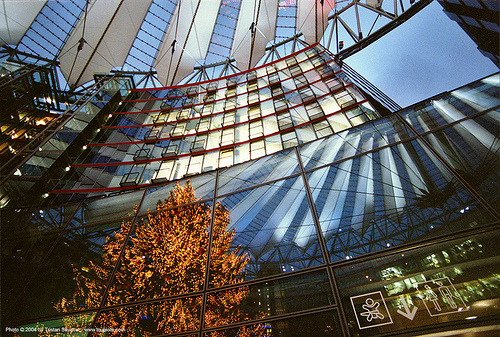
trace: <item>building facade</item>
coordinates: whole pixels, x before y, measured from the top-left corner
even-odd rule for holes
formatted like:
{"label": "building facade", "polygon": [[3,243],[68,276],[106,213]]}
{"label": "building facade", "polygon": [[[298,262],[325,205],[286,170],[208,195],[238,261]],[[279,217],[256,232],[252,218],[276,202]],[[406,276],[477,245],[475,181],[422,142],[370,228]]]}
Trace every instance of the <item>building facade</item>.
{"label": "building facade", "polygon": [[487,57],[498,67],[500,67],[500,48],[498,36],[500,32],[499,20],[500,10],[500,4],[496,1],[486,0],[482,1],[474,0],[451,1],[445,0],[439,0],[440,4],[442,5],[445,12],[450,18],[459,24],[462,28],[477,45],[480,52]]}
{"label": "building facade", "polygon": [[[452,335],[497,336],[500,324],[499,202],[500,74],[495,74],[403,109],[342,61],[410,18],[431,1],[312,1],[235,1],[153,0],[140,2],[71,0],[18,6],[13,16],[10,3],[3,4],[5,21],[0,21],[0,62],[1,142],[0,146],[1,284],[1,334],[16,336],[54,335],[95,336],[444,336]],[[440,1],[447,12],[498,36],[498,23],[489,13],[499,9],[495,1]],[[473,18],[464,18],[463,5],[475,7]],[[32,24],[16,26],[26,15]]]}
{"label": "building facade", "polygon": [[[85,335],[99,330],[119,334],[146,332],[156,335],[237,335],[252,327],[267,336],[378,336],[472,331],[480,335],[495,334],[498,324],[499,279],[498,214],[499,74],[494,75],[381,118],[357,86],[350,82],[331,54],[316,43],[248,71],[221,78],[159,89],[135,89],[133,79],[116,74],[97,77],[95,87],[71,106],[72,116],[50,128],[50,136],[21,148],[22,160],[4,163],[11,173],[2,183],[2,323],[4,331],[12,334],[34,330]],[[139,276],[122,279],[119,266],[127,261],[127,254],[117,255],[109,275],[80,285],[78,275],[90,275],[94,265],[106,260],[107,247],[120,233],[126,237],[118,247],[124,253],[151,223],[150,215],[161,214],[157,203],[166,199],[177,183],[184,185],[188,180],[196,193],[195,203],[217,215],[219,204],[230,214],[226,231],[233,234],[227,254],[249,257],[239,278],[214,284],[217,257],[222,254],[215,242],[207,241],[199,252],[207,272],[197,289],[175,291],[139,300],[132,298],[110,303],[114,289],[133,287]],[[150,311],[176,302],[195,308],[198,318],[188,327],[179,324],[171,331]],[[211,319],[215,301],[234,294],[245,294],[229,318]],[[61,311],[60,302],[81,290],[84,298],[94,295],[96,302],[82,300],[80,307]],[[125,310],[139,321],[132,331],[108,318]],[[212,237],[217,218],[215,214],[205,231]],[[124,222],[135,227],[127,233],[122,231]],[[169,237],[165,245],[173,245],[177,237]],[[181,203],[171,209],[173,213],[185,206]],[[100,291],[88,290],[98,283]]]}

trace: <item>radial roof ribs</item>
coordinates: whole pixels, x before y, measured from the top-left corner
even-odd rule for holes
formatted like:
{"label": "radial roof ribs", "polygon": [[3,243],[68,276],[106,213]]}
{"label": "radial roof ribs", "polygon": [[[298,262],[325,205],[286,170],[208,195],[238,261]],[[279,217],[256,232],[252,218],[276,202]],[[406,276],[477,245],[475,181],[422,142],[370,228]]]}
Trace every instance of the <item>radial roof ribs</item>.
{"label": "radial roof ribs", "polygon": [[17,45],[17,50],[60,62],[61,71],[69,87],[74,89],[92,80],[95,73],[108,73],[114,70],[125,71],[151,72],[159,85],[175,85],[191,74],[194,68],[201,66],[206,67],[225,61],[242,71],[250,69],[258,65],[267,48],[295,35],[308,44],[319,42],[343,58],[359,50],[409,18],[425,6],[430,0],[410,1],[368,1],[364,3],[357,0],[341,1],[326,0],[306,1],[250,0],[215,0],[211,1],[193,0],[149,0],[137,2],[122,0],[69,0],[64,2],[44,1],[25,1],[29,7],[22,11],[24,2],[17,2],[15,7],[7,1],[0,10],[0,34],[4,45]]}

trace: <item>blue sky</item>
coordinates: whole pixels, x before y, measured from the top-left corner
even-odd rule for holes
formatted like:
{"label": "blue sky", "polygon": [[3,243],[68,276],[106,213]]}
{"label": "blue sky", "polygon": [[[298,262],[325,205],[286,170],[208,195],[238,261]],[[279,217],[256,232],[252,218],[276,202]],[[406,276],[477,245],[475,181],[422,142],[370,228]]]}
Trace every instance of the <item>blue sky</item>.
{"label": "blue sky", "polygon": [[346,63],[356,70],[403,107],[410,105],[445,91],[448,91],[499,71],[492,61],[485,57],[477,50],[477,46],[460,27],[457,23],[448,18],[438,1],[434,1],[408,21],[360,52],[346,59]]}

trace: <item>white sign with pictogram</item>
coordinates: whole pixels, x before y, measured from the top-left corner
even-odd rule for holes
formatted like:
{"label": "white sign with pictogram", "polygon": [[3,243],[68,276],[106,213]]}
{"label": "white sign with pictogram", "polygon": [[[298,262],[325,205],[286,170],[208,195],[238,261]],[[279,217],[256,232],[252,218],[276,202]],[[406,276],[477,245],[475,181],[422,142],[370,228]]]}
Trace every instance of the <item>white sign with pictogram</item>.
{"label": "white sign with pictogram", "polygon": [[371,328],[389,324],[393,324],[393,322],[385,301],[380,291],[376,291],[371,293],[350,297],[351,303],[353,307],[355,314],[358,326],[361,329]]}
{"label": "white sign with pictogram", "polygon": [[424,282],[414,284],[418,291],[419,298],[423,301],[426,308],[431,317],[461,312],[462,311],[469,310],[462,298],[453,285],[448,277],[431,280]]}

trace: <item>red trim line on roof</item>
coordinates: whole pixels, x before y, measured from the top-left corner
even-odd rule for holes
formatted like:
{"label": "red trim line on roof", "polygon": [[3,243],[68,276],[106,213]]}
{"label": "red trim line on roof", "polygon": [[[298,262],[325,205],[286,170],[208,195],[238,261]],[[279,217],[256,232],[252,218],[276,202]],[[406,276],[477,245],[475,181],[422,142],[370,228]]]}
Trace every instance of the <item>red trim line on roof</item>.
{"label": "red trim line on roof", "polygon": [[[142,140],[125,142],[107,143],[89,143],[88,146],[114,146],[136,144],[156,143],[156,142],[174,139],[175,140],[212,132],[231,128],[235,126],[246,124],[280,114],[284,112],[290,112],[290,110],[315,102],[326,97],[330,95],[341,91],[347,87],[354,86],[350,83],[345,86],[336,90],[331,93],[329,92],[305,102],[300,103],[282,110],[278,112],[274,111],[272,113],[245,121],[221,127],[200,132],[197,132],[186,135],[182,135],[178,136],[161,138],[149,140]],[[176,121],[176,123],[181,122],[204,118],[205,116],[201,116],[195,118]],[[227,113],[237,109],[232,109],[225,111],[220,113]],[[340,109],[332,113],[334,114],[343,111]],[[173,123],[172,121],[167,123]]]}
{"label": "red trim line on roof", "polygon": [[315,43],[307,47],[296,52],[279,59],[263,65],[238,73],[218,78],[195,83],[196,84],[190,83],[179,85],[169,86],[158,88],[145,88],[133,89],[132,92],[151,91],[180,88],[196,85],[202,84],[209,83],[234,77],[243,75],[247,73],[251,72],[276,63],[291,57],[297,55],[318,45],[320,43]]}
{"label": "red trim line on roof", "polygon": [[[244,105],[210,114],[197,116],[192,118],[188,118],[158,123],[141,124],[101,127],[101,129],[122,129],[144,127],[159,126],[191,121],[219,115],[234,111],[251,106],[252,104]],[[285,92],[281,95],[286,95],[310,86],[322,81],[324,80],[321,78],[313,82],[300,87],[296,89]],[[340,88],[335,90],[335,91],[319,96],[316,100],[323,98],[327,95],[336,93],[340,91],[344,88],[353,86],[353,83],[349,83]],[[302,105],[311,103],[314,100],[310,100],[278,112],[281,113]],[[135,143],[147,143],[170,139],[170,137],[153,140],[136,141]],[[113,143],[96,143],[87,145],[91,146],[100,146],[113,145]],[[275,99],[272,96],[263,100],[259,101],[260,103]],[[184,106],[186,107],[174,108],[180,110],[191,107],[192,106]],[[257,120],[260,118],[256,118],[245,122],[239,123],[240,124]],[[219,130],[217,129],[211,129],[200,133],[205,133],[214,130]],[[267,117],[277,114],[277,113],[264,116]],[[152,112],[160,111],[162,110],[147,111]],[[186,137],[194,135],[193,133],[189,135],[186,135]]]}
{"label": "red trim line on roof", "polygon": [[[368,102],[367,100],[362,100],[362,101],[331,113],[310,121],[305,122],[284,130],[280,130],[271,134],[236,143],[232,143],[228,145],[197,152],[190,152],[166,158],[161,157],[140,161],[117,162],[103,163],[99,163],[77,164],[71,166],[73,167],[95,167],[118,166],[125,165],[146,163],[167,160],[181,158],[183,157],[199,155],[215,151],[218,151],[234,147],[240,145],[264,139],[268,137],[289,132],[291,131],[325,119],[336,114],[356,107]],[[126,145],[137,144],[134,142],[126,142],[122,143],[116,143],[116,145]],[[174,137],[166,139],[178,139]],[[272,116],[270,114],[264,117]],[[216,130],[220,130],[223,128],[218,128]],[[206,131],[199,134],[207,133]],[[182,139],[182,136],[177,137]],[[230,126],[226,128],[232,128]],[[95,143],[94,146],[98,146]]]}
{"label": "red trim line on roof", "polygon": [[[207,91],[202,91],[192,94],[185,94],[176,96],[168,97],[151,98],[139,99],[123,100],[124,103],[137,102],[158,101],[156,100],[174,99],[203,94],[214,90],[205,90]],[[229,98],[236,97],[240,95],[244,95],[255,90],[251,90],[232,96],[212,101],[208,103],[215,102]],[[275,71],[259,77],[256,77],[257,80],[267,77],[271,75],[278,73],[290,67]],[[317,68],[328,63],[335,62],[332,58],[331,60],[321,63],[321,64],[302,73],[301,74],[304,74]],[[215,90],[220,90],[228,88],[230,86],[216,87]],[[295,64],[299,65],[306,62],[311,59],[305,59]],[[134,113],[142,113],[139,111],[135,112],[119,112],[115,114]],[[318,52],[318,56],[323,54],[327,54],[325,50]],[[234,84],[240,85],[248,82],[249,81],[245,81]],[[198,85],[198,83],[191,84],[193,87]],[[300,74],[289,77],[294,78]],[[203,103],[192,105],[203,105]],[[170,90],[168,89],[160,89],[163,90]],[[147,91],[153,91],[152,89]]]}

